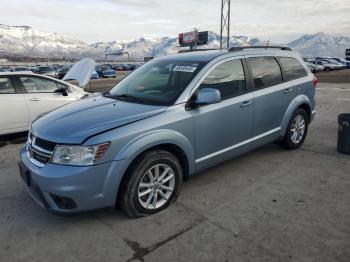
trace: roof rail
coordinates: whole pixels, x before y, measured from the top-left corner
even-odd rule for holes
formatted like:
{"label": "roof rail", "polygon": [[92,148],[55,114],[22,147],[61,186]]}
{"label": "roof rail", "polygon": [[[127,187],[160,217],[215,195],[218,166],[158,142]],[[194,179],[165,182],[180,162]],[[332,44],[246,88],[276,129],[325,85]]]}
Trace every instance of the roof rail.
{"label": "roof rail", "polygon": [[209,48],[207,49],[192,49],[194,50],[187,49],[183,50],[179,50],[178,53],[183,53],[194,52],[205,51],[220,50],[218,49],[213,48]]}
{"label": "roof rail", "polygon": [[286,51],[291,51],[293,50],[289,47],[285,46],[238,46],[236,47],[232,47],[228,50],[231,52],[237,51],[241,51],[245,49],[278,49]]}

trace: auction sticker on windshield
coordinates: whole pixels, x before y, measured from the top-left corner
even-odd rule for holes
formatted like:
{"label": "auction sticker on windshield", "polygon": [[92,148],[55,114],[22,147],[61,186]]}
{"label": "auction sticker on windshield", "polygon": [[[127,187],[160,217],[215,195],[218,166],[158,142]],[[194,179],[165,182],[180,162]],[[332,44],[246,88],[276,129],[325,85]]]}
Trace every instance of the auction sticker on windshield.
{"label": "auction sticker on windshield", "polygon": [[197,69],[197,65],[176,65],[173,69],[172,71],[181,72],[187,72],[192,73]]}

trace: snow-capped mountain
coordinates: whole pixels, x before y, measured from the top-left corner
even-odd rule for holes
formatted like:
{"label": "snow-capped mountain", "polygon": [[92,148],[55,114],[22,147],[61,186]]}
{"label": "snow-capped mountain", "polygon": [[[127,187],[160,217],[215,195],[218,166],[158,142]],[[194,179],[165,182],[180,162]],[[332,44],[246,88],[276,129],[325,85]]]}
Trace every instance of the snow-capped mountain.
{"label": "snow-capped mountain", "polygon": [[350,37],[346,37],[338,35],[327,33],[320,32],[312,35],[305,35],[293,41],[288,44],[291,48],[298,51],[301,55],[306,56],[325,56],[340,57],[344,57],[346,48],[350,48]]}
{"label": "snow-capped mountain", "polygon": [[[126,41],[101,42],[90,45],[98,49],[102,52],[109,53],[121,50],[125,52],[129,52],[133,59],[139,60],[146,56],[150,56],[155,57],[175,53],[181,49],[178,46],[178,39],[176,38],[162,37],[164,38],[141,38],[134,40]],[[255,38],[251,39],[245,36],[231,36],[230,39],[230,46],[255,45],[261,43],[260,40]],[[209,41],[208,45],[202,46],[199,48],[219,48],[219,42],[220,36],[214,32],[209,32]]]}
{"label": "snow-capped mountain", "polygon": [[0,24],[0,50],[28,55],[32,55],[48,57],[61,57],[78,58],[96,52],[96,50],[82,41],[73,39],[70,38],[57,33],[48,33],[42,32],[27,26],[9,26]]}
{"label": "snow-capped mountain", "polygon": [[[56,33],[46,33],[27,26],[9,26],[0,24],[0,51],[6,51],[23,54],[30,56],[40,56],[54,58],[60,58],[64,57],[77,59],[88,56],[97,59],[104,59],[106,53],[112,53],[118,51],[129,52],[131,60],[138,61],[142,61],[145,56],[151,56],[155,57],[175,53],[179,50],[177,37],[146,38],[146,37],[128,41],[98,42],[90,45],[82,41],[78,40]],[[350,38],[326,33],[318,33],[313,35],[305,35],[291,42],[287,45],[298,51],[304,56],[315,56],[319,55],[344,57],[345,48],[350,48]],[[250,38],[246,36],[233,36],[229,38],[230,46],[257,45],[263,45],[267,43],[255,38]],[[209,41],[208,45],[199,48],[218,48],[220,36],[214,32],[209,32]]]}
{"label": "snow-capped mountain", "polygon": [[[89,45],[82,41],[78,40],[56,33],[48,33],[42,32],[27,26],[9,26],[0,24],[0,51],[7,51],[32,56],[40,56],[54,58],[59,58],[63,57],[70,58],[80,58],[86,56],[92,57],[96,59],[104,59],[105,53],[112,53],[118,51],[129,52],[131,60],[140,61],[146,56],[151,56],[155,57],[175,53],[179,50],[177,37],[172,38],[168,37],[156,38],[143,38],[127,41],[99,42]],[[229,38],[231,46],[244,45],[250,45],[259,44],[261,41],[255,38],[251,39],[245,36],[233,36]],[[209,44],[200,48],[219,48],[219,35],[213,32],[209,32]]]}

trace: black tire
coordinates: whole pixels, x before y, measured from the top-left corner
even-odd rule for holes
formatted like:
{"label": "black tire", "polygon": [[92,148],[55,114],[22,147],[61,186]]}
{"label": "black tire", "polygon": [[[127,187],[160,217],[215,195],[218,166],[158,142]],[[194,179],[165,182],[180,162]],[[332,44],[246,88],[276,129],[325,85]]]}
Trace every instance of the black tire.
{"label": "black tire", "polygon": [[[305,110],[301,108],[298,108],[294,113],[291,118],[288,125],[287,131],[285,135],[285,136],[281,142],[281,145],[285,148],[291,150],[299,148],[304,142],[306,138],[308,130],[309,121],[308,116]],[[294,119],[299,115],[302,116],[305,122],[305,130],[302,139],[298,142],[297,143],[292,140],[292,127]]]}
{"label": "black tire", "polygon": [[[173,203],[176,199],[178,197],[183,180],[183,173],[181,164],[177,158],[172,154],[163,150],[155,150],[153,151],[148,151],[136,159],[127,171],[125,180],[122,184],[121,191],[119,195],[119,203],[128,216],[135,218],[147,216],[159,212],[163,210]],[[159,164],[164,164],[169,166],[173,170],[175,179],[175,185],[170,197],[164,205],[158,208],[151,209],[147,209],[142,206],[139,201],[138,196],[139,185],[146,172],[152,167]]]}

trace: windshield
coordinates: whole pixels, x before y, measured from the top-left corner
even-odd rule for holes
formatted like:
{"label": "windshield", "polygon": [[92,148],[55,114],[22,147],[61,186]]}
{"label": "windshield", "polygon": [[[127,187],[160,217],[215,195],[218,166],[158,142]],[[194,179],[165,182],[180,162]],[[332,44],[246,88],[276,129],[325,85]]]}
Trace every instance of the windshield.
{"label": "windshield", "polygon": [[203,67],[204,63],[185,61],[158,61],[151,61],[142,66],[139,70],[135,71],[119,83],[107,94],[111,97],[120,98],[133,102],[157,105],[172,105],[194,77],[199,71]]}

